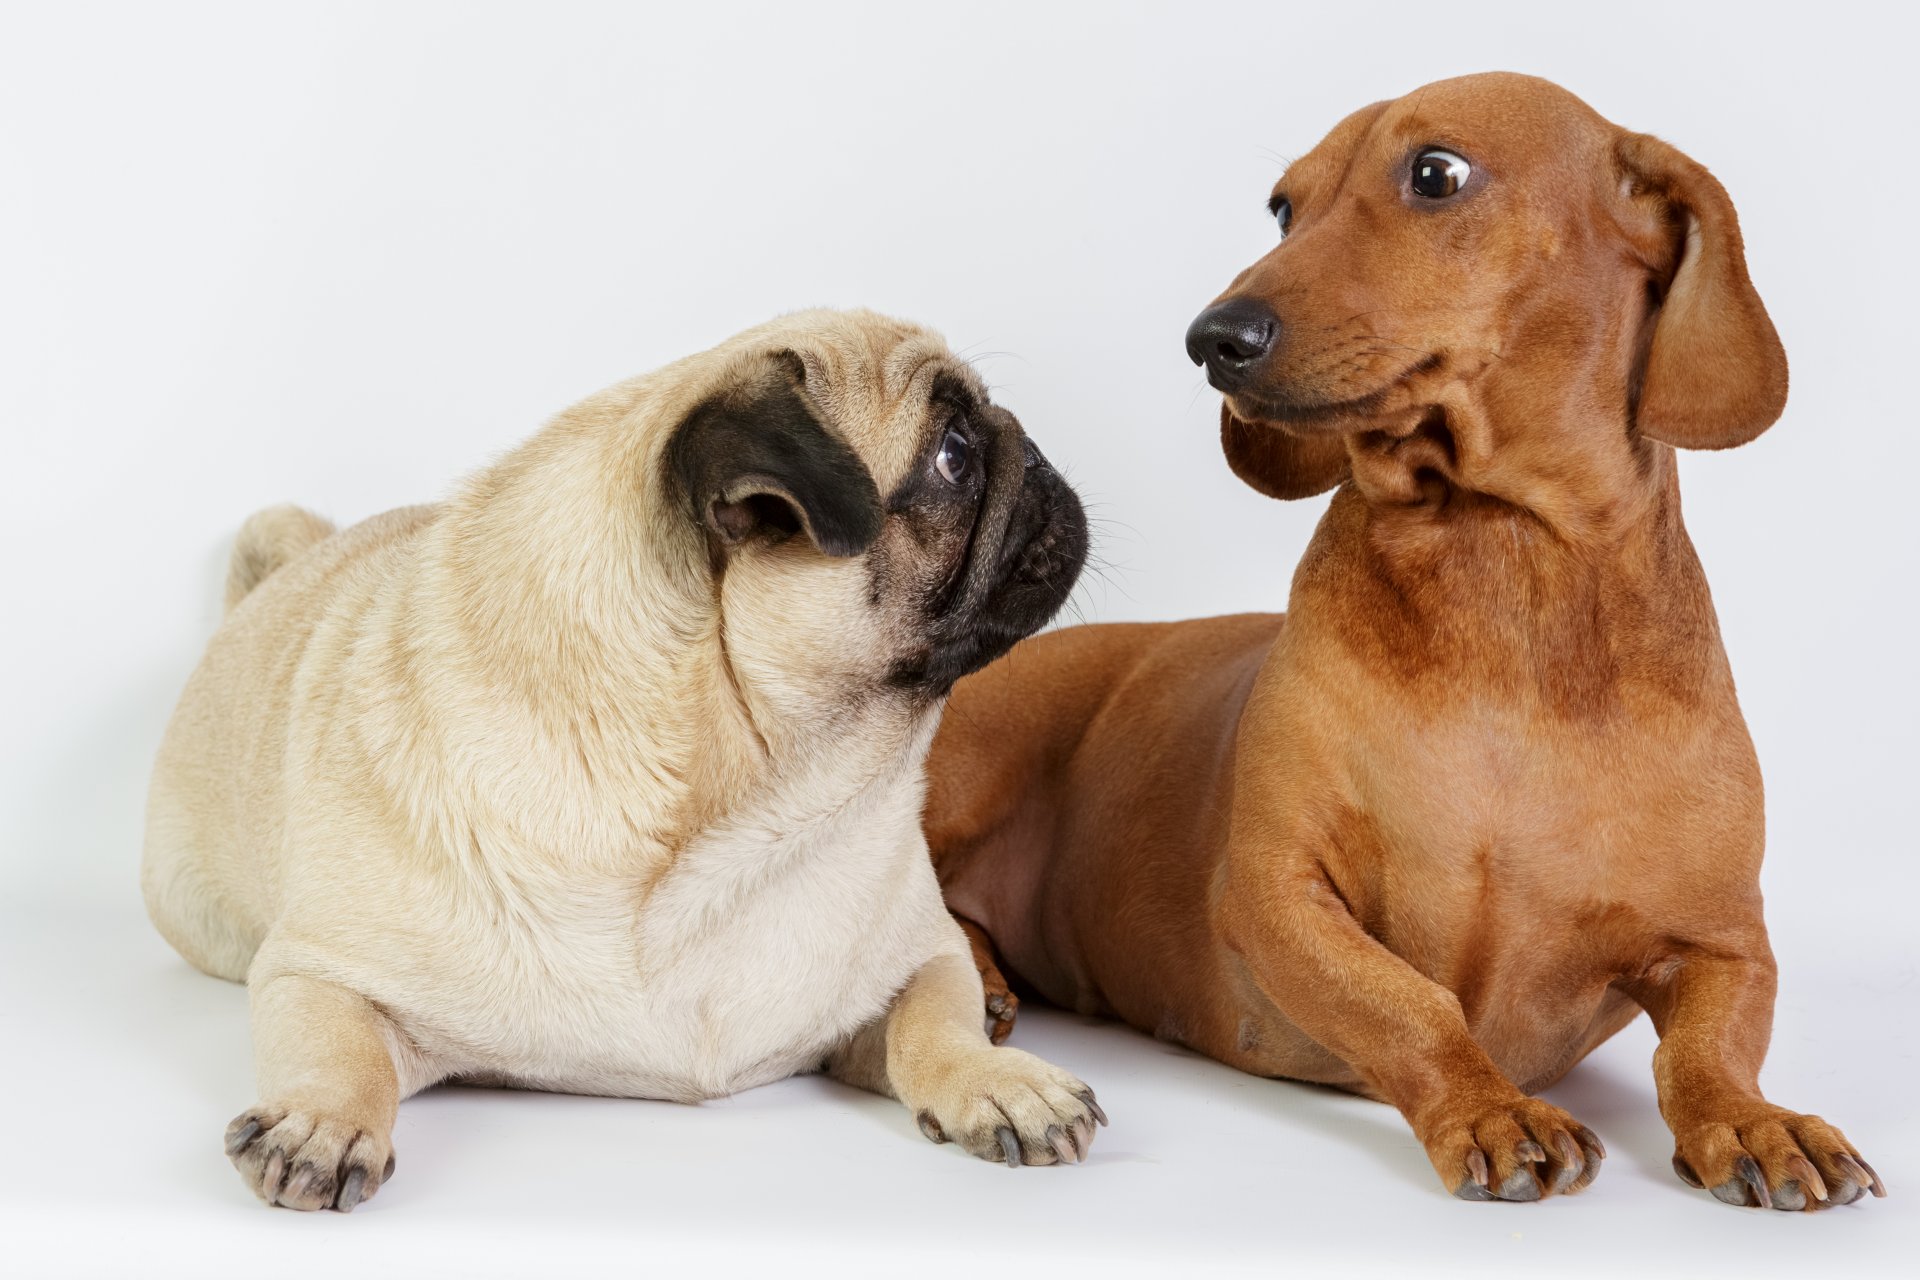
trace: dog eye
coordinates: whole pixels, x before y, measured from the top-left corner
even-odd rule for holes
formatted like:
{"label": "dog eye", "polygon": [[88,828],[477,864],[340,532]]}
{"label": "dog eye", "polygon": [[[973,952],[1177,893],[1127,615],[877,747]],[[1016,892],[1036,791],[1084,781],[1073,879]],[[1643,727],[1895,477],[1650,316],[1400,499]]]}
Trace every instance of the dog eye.
{"label": "dog eye", "polygon": [[1472,172],[1467,161],[1456,154],[1437,148],[1431,148],[1421,152],[1414,160],[1411,181],[1412,191],[1423,197],[1433,199],[1445,198],[1458,192]]}
{"label": "dog eye", "polygon": [[1275,199],[1270,205],[1270,211],[1275,218],[1282,238],[1286,236],[1290,229],[1292,218],[1292,210],[1290,201],[1284,197]]}
{"label": "dog eye", "polygon": [[968,473],[971,457],[971,447],[965,436],[956,429],[949,428],[934,461],[935,468],[947,483],[958,486]]}

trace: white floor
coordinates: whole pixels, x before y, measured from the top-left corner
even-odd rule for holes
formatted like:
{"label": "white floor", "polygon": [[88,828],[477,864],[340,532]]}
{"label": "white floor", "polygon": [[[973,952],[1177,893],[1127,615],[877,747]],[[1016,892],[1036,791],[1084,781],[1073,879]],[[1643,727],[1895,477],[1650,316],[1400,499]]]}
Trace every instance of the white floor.
{"label": "white floor", "polygon": [[1410,1134],[1390,1109],[1325,1091],[1251,1078],[1125,1029],[1042,1009],[1024,1015],[1015,1042],[1070,1066],[1095,1085],[1112,1120],[1085,1166],[1011,1171],[926,1143],[897,1105],[821,1079],[794,1080],[702,1107],[465,1089],[435,1090],[402,1106],[396,1179],[352,1216],[267,1210],[252,1199],[219,1151],[223,1124],[251,1100],[244,990],[194,973],[153,934],[132,899],[31,910],[17,897],[0,917],[0,1095],[9,1102],[0,1172],[0,1270],[11,1276],[386,1276],[563,1275],[684,1265],[704,1274],[946,1274],[1063,1269],[1079,1274],[1167,1273],[1169,1267],[1276,1273],[1310,1261],[1351,1272],[1740,1276],[1920,1274],[1920,1165],[1906,1158],[1914,1144],[1914,963],[1862,964],[1860,951],[1789,971],[1767,1084],[1776,1100],[1821,1112],[1844,1126],[1895,1190],[1892,1198],[1814,1216],[1731,1210],[1675,1181],[1646,1066],[1653,1042],[1644,1021],[1607,1046],[1550,1095],[1603,1135],[1611,1154],[1600,1180],[1581,1197],[1535,1205],[1463,1204],[1444,1195]]}

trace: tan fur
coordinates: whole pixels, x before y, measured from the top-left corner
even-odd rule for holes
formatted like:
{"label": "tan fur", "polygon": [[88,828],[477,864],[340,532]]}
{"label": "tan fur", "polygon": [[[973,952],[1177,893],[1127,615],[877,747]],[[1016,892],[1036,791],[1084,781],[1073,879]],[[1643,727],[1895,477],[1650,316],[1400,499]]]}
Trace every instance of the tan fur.
{"label": "tan fur", "polygon": [[266,577],[336,531],[331,522],[295,506],[281,505],[257,512],[245,522],[236,537],[230,560],[224,599],[225,610],[229,612]]}
{"label": "tan fur", "polygon": [[826,1065],[905,1102],[928,1131],[990,1158],[1048,1164],[1083,1152],[1096,1111],[1083,1084],[1030,1055],[990,1047],[980,1025],[981,992],[962,934],[943,910],[919,826],[923,762],[939,703],[886,695],[887,663],[918,638],[900,589],[880,598],[869,570],[879,556],[901,582],[939,569],[892,518],[864,556],[827,557],[801,536],[719,550],[669,481],[662,455],[674,428],[700,403],[797,361],[812,405],[887,493],[924,454],[935,375],[979,383],[932,333],[866,313],[795,314],[581,402],[440,505],[393,511],[338,533],[297,509],[275,508],[249,520],[235,547],[228,616],[190,682],[161,747],[151,790],[143,885],[155,925],[197,967],[251,986],[260,1103],[233,1122],[228,1146],[249,1185],[272,1203],[350,1209],[388,1174],[397,1101],[434,1081],[461,1077],[572,1091],[693,1101]]}
{"label": "tan fur", "polygon": [[[1603,1154],[1596,1138],[1559,1109],[1532,1097],[1645,1008],[1663,1037],[1654,1068],[1682,1176],[1732,1202],[1819,1208],[1883,1188],[1837,1129],[1767,1102],[1757,1088],[1776,981],[1757,888],[1764,833],[1761,784],[1705,581],[1682,522],[1673,444],[1717,448],[1753,438],[1781,412],[1786,360],[1747,274],[1731,201],[1705,170],[1662,142],[1621,130],[1545,81],[1500,74],[1443,82],[1350,116],[1275,187],[1295,213],[1286,241],[1238,278],[1221,302],[1269,309],[1279,338],[1227,398],[1222,440],[1236,473],[1276,497],[1339,489],[1294,576],[1287,614],[1071,629],[1029,641],[958,687],[931,761],[929,836],[951,908],[989,935],[1008,969],[1052,1001],[1113,1015],[1255,1073],[1329,1083],[1390,1101],[1405,1114],[1446,1187],[1467,1199],[1534,1199],[1587,1186]],[[1469,158],[1481,182],[1444,207],[1403,187],[1413,156],[1435,144]]]}

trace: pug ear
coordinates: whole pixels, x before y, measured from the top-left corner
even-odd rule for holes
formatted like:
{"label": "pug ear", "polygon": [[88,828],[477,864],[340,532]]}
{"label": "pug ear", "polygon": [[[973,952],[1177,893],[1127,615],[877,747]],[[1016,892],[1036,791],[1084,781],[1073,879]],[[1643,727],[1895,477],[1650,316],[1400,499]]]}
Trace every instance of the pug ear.
{"label": "pug ear", "polygon": [[669,472],[703,526],[729,546],[760,535],[779,541],[803,530],[818,549],[831,557],[853,557],[865,552],[878,535],[882,522],[881,500],[869,471],[849,446],[826,430],[804,394],[798,360],[789,357],[773,361],[765,376],[728,388],[697,407],[674,432],[665,453]]}
{"label": "pug ear", "polygon": [[1676,243],[1671,278],[1655,281],[1661,292],[1632,411],[1639,432],[1678,447],[1715,450],[1752,440],[1780,417],[1788,392],[1787,358],[1768,314],[1749,278],[1738,220],[1730,196],[1705,168],[1657,137],[1624,133],[1615,145],[1631,198],[1662,202],[1660,213]]}
{"label": "pug ear", "polygon": [[1223,404],[1221,419],[1222,446],[1230,466],[1237,476],[1264,495],[1284,499],[1311,497],[1341,484],[1350,474],[1349,457],[1341,434],[1294,436],[1275,426],[1249,424],[1239,419]]}

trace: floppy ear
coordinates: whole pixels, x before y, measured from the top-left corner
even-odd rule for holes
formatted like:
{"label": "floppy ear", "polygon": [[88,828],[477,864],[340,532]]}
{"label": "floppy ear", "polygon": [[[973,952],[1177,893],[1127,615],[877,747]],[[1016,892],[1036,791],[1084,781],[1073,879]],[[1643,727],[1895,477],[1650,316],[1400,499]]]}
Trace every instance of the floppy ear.
{"label": "floppy ear", "polygon": [[1336,433],[1296,437],[1275,426],[1249,424],[1239,419],[1223,403],[1221,419],[1222,446],[1233,473],[1255,489],[1271,497],[1286,499],[1307,498],[1335,487],[1350,475],[1350,463],[1343,436]]}
{"label": "floppy ear", "polygon": [[1779,418],[1786,402],[1788,379],[1786,356],[1768,315],[1749,278],[1737,216],[1725,189],[1705,168],[1661,140],[1643,134],[1623,134],[1615,149],[1635,198],[1651,196],[1665,203],[1664,215],[1678,242],[1671,279],[1664,281],[1634,405],[1634,423],[1641,433],[1679,447],[1715,449],[1749,442]]}
{"label": "floppy ear", "polygon": [[880,499],[872,476],[850,447],[825,429],[802,392],[797,377],[786,368],[790,358],[774,362],[764,378],[727,389],[697,407],[676,430],[665,451],[668,470],[703,525],[729,546],[762,534],[779,541],[802,529],[822,553],[839,558],[859,555],[871,545],[883,524]]}

